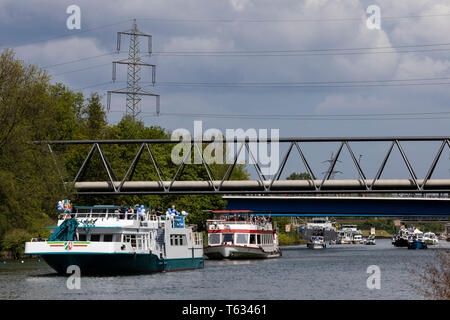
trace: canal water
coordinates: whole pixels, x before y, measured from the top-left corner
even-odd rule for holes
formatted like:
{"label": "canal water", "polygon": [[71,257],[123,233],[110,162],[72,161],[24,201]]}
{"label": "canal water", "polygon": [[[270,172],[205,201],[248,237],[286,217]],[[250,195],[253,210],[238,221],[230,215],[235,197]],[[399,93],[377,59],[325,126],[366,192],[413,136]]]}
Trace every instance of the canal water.
{"label": "canal water", "polygon": [[[355,245],[332,245],[323,250],[310,250],[303,246],[283,247],[283,255],[280,259],[263,260],[219,261],[205,260],[205,269],[130,276],[81,277],[81,289],[67,289],[67,277],[56,275],[44,261],[38,262],[36,258],[19,261],[9,261],[5,264],[0,264],[0,299],[110,299],[114,300],[163,299],[281,299],[285,300],[296,299],[424,299],[412,287],[416,282],[416,278],[407,270],[432,259],[434,251],[450,247],[450,243],[441,241],[440,245],[424,250],[413,250],[392,247],[390,240],[377,240],[376,246]],[[369,276],[367,269],[371,264],[380,267],[381,285],[380,289],[368,289],[366,284]]]}

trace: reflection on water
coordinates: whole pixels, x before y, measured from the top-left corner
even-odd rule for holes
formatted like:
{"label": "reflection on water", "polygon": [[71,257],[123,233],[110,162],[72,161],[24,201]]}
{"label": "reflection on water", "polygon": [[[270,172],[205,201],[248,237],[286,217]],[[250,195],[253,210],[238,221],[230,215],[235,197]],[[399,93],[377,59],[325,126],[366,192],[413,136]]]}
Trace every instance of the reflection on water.
{"label": "reflection on water", "polygon": [[[10,261],[6,264],[0,264],[0,299],[193,299],[401,299],[422,298],[411,286],[416,281],[407,270],[408,266],[429,260],[432,256],[433,251],[443,247],[450,248],[450,243],[441,242],[439,248],[433,247],[426,250],[413,250],[392,247],[390,240],[378,240],[376,246],[354,245],[332,245],[322,250],[309,250],[306,246],[284,247],[282,257],[277,259],[257,260],[205,260],[205,269],[140,275],[96,277],[81,277],[81,290],[69,290],[66,285],[67,277],[58,275],[43,261],[38,263],[36,259],[28,259],[23,263]],[[381,289],[369,290],[366,285],[368,276],[366,268],[370,265],[379,265],[381,272]]]}

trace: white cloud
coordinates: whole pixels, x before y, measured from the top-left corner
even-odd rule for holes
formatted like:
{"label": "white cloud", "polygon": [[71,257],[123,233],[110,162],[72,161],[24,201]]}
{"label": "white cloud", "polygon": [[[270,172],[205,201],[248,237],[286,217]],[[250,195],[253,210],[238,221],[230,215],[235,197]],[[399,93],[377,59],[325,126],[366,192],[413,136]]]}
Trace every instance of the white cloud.
{"label": "white cloud", "polygon": [[27,60],[38,62],[41,66],[45,65],[54,64],[64,61],[68,61],[88,56],[93,56],[103,54],[108,52],[100,47],[97,40],[94,38],[81,38],[75,37],[73,38],[53,41],[42,43],[26,45],[14,48],[19,56]]}
{"label": "white cloud", "polygon": [[232,7],[235,11],[242,11],[247,8],[247,7],[252,5],[252,4],[251,0],[229,0]]}
{"label": "white cloud", "polygon": [[346,114],[344,113],[351,114],[378,113],[388,110],[393,106],[391,101],[377,97],[372,95],[364,96],[357,94],[333,94],[325,97],[325,99],[317,106],[316,111],[319,114],[334,114],[339,113]]}

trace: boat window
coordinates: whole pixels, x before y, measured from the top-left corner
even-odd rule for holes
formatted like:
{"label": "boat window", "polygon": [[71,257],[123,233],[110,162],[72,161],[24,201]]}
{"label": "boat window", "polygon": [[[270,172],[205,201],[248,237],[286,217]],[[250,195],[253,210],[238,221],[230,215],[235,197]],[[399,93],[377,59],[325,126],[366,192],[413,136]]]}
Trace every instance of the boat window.
{"label": "boat window", "polygon": [[128,242],[130,243],[132,247],[136,247],[136,235],[132,234],[124,234],[124,242]]}
{"label": "boat window", "polygon": [[173,246],[182,246],[187,245],[187,240],[185,235],[171,235],[170,238],[170,244]]}
{"label": "boat window", "polygon": [[230,233],[232,234],[224,234],[223,237],[223,241],[221,242],[226,243],[233,244],[233,237],[234,239],[233,235],[235,234]]}
{"label": "boat window", "polygon": [[103,241],[106,242],[112,242],[113,236],[112,234],[105,234],[103,237]]}
{"label": "boat window", "polygon": [[80,232],[79,237],[79,241],[86,241],[86,234],[81,234]]}
{"label": "boat window", "polygon": [[237,244],[247,244],[248,242],[248,234],[237,234],[236,241]]}
{"label": "boat window", "polygon": [[220,234],[216,233],[214,234],[209,234],[209,236],[208,240],[209,244],[220,244]]}
{"label": "boat window", "polygon": [[257,244],[261,244],[261,236],[259,233],[257,236]]}
{"label": "boat window", "polygon": [[100,234],[91,234],[90,237],[90,241],[100,241]]}
{"label": "boat window", "polygon": [[250,244],[256,244],[256,235],[254,234],[250,234]]}

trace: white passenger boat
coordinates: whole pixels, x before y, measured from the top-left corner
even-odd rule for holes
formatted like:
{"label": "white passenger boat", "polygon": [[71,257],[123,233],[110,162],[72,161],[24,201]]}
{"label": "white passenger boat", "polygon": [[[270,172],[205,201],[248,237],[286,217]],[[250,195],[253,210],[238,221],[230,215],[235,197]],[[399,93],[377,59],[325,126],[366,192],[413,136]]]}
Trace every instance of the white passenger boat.
{"label": "white passenger boat", "polygon": [[39,255],[55,270],[61,274],[66,274],[68,266],[77,265],[83,274],[107,274],[138,273],[168,271],[203,268],[203,246],[201,233],[195,232],[192,227],[185,225],[184,216],[157,216],[153,214],[141,212],[119,213],[117,206],[95,206],[93,207],[75,207],[72,214],[60,214],[57,227],[50,227],[53,231],[52,235],[49,240],[35,239],[26,243],[25,254],[34,255]]}
{"label": "white passenger boat", "polygon": [[352,242],[352,236],[351,232],[345,231],[339,230],[341,231],[337,231],[337,237],[336,244],[351,244]]}
{"label": "white passenger boat", "polygon": [[337,236],[337,243],[340,244],[361,244],[363,243],[362,232],[358,230],[356,225],[343,225],[339,231],[338,229]]}
{"label": "white passenger boat", "polygon": [[332,244],[336,243],[336,228],[333,222],[329,221],[327,217],[315,217],[309,222],[301,228],[301,237],[309,242],[312,236],[319,236],[323,237],[324,241]]}
{"label": "white passenger boat", "polygon": [[425,232],[423,236],[424,243],[428,245],[437,245],[439,242],[438,237],[432,232]]}
{"label": "white passenger boat", "polygon": [[281,256],[281,252],[278,241],[278,236],[277,231],[273,228],[270,220],[261,215],[251,215],[252,212],[247,210],[239,210],[225,211],[212,211],[216,215],[215,219],[207,220],[208,245],[205,248],[205,255],[210,259],[239,259],[262,258],[276,258]]}
{"label": "white passenger boat", "polygon": [[323,236],[313,236],[309,238],[307,244],[307,248],[314,249],[321,249],[326,248],[326,244]]}

